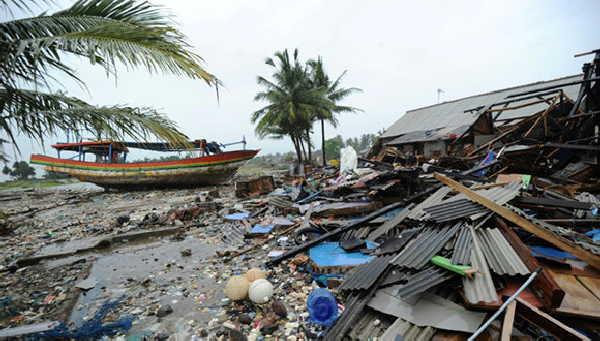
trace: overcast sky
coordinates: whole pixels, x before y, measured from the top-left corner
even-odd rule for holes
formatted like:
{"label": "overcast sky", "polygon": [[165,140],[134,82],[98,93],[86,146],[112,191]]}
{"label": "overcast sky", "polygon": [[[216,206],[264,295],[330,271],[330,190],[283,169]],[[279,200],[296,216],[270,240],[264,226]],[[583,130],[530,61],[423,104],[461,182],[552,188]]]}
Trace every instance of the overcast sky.
{"label": "overcast sky", "polygon": [[[364,92],[351,97],[344,103],[364,109],[364,113],[342,115],[338,129],[326,128],[327,138],[340,134],[346,138],[387,128],[407,110],[436,103],[436,89],[443,88],[442,100],[451,100],[496,89],[576,74],[590,57],[574,58],[573,54],[599,48],[597,30],[600,1],[317,1],[231,1],[153,0],[167,7],[175,17],[181,31],[187,35],[196,52],[206,60],[206,68],[225,83],[219,104],[214,91],[201,81],[162,75],[147,75],[143,70],[129,71],[122,68],[117,81],[107,78],[103,70],[88,65],[83,61],[76,64],[89,89],[89,93],[68,82],[68,93],[99,105],[124,104],[159,108],[178,123],[189,137],[227,142],[238,141],[245,135],[250,148],[262,148],[263,153],[292,151],[290,141],[257,140],[249,116],[263,104],[252,101],[259,88],[256,83],[257,75],[270,76],[271,70],[263,61],[277,50],[298,48],[303,59],[322,56],[329,74],[335,76],[348,69],[343,86],[363,88]],[[41,152],[42,148],[23,139],[22,158],[28,158],[31,152]],[[54,155],[52,149],[46,147],[45,152]]]}

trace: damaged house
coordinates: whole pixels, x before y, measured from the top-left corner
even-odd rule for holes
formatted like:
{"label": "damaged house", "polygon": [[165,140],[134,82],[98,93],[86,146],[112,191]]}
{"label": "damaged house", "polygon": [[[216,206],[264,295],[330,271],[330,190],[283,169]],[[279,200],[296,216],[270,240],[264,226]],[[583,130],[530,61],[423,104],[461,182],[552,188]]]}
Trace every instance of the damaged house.
{"label": "damaged house", "polygon": [[[578,94],[582,75],[574,75],[547,81],[539,82],[502,89],[407,111],[382,135],[378,144],[371,152],[371,156],[377,156],[381,160],[405,162],[443,158],[448,155],[465,156],[485,146],[496,137],[520,122],[549,109],[563,108],[565,110],[572,105]],[[548,123],[542,122],[548,130]]]}

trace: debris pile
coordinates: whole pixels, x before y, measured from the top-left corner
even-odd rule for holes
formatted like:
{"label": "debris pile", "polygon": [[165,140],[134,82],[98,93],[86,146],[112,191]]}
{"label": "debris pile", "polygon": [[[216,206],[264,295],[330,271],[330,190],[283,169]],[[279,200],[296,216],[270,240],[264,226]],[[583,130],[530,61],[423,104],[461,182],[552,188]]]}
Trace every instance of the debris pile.
{"label": "debris pile", "polygon": [[[206,191],[192,190],[78,194],[50,194],[54,204],[44,207],[28,194],[20,194],[21,204],[9,202],[8,232],[3,238],[2,290],[3,314],[1,335],[84,335],[89,328],[106,339],[162,340],[183,338],[197,340],[358,340],[525,339],[588,340],[600,338],[600,259],[599,200],[600,52],[596,51],[593,63],[586,64],[583,76],[571,77],[568,82],[498,92],[468,109],[472,124],[464,128],[450,126],[381,139],[365,160],[349,149],[343,150],[339,167],[294,167],[292,174],[238,180],[235,185]],[[126,328],[104,330],[121,321]],[[109,314],[101,308],[114,301]],[[504,112],[520,112],[505,118]],[[55,320],[65,322],[56,328]]]}

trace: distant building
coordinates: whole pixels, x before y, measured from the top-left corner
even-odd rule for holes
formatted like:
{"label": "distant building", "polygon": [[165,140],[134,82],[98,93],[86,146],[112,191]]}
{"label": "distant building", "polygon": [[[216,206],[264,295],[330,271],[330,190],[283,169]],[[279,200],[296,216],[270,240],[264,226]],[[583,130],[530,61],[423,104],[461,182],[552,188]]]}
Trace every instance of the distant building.
{"label": "distant building", "polygon": [[[403,158],[421,157],[428,159],[441,157],[450,153],[454,155],[479,147],[494,138],[504,127],[509,126],[548,108],[551,97],[560,96],[561,101],[572,102],[577,98],[580,84],[569,85],[528,96],[521,96],[521,100],[503,104],[512,95],[525,93],[535,90],[581,80],[583,75],[574,75],[547,81],[539,82],[508,88],[437,104],[408,111],[386,130],[370,154],[371,156],[379,154],[382,159],[383,154],[391,152],[398,157]],[[451,144],[456,138],[461,138],[458,144]],[[492,105],[492,110],[486,110]]]}

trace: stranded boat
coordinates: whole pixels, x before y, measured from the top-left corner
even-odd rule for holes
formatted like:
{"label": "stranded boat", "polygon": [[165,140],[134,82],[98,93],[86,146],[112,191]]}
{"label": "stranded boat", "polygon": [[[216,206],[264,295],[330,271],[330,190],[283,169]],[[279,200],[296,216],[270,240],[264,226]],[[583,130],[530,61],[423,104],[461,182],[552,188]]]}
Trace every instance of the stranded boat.
{"label": "stranded boat", "polygon": [[[82,181],[94,183],[101,187],[123,189],[170,187],[191,187],[220,184],[229,180],[244,163],[255,156],[260,150],[239,150],[224,152],[219,148],[224,146],[214,142],[208,143],[204,140],[197,140],[190,142],[194,149],[186,149],[174,148],[168,143],[119,142],[109,140],[72,143],[63,143],[52,145],[57,151],[57,158],[40,155],[32,155],[30,159],[31,163],[44,165],[46,170],[68,174]],[[173,151],[188,152],[199,156],[179,160],[152,162],[141,162],[127,163],[126,158],[130,148],[160,151]],[[61,158],[61,152],[69,151],[77,153],[73,158],[67,159]],[[86,161],[86,154],[92,154],[95,158],[94,162]]]}

